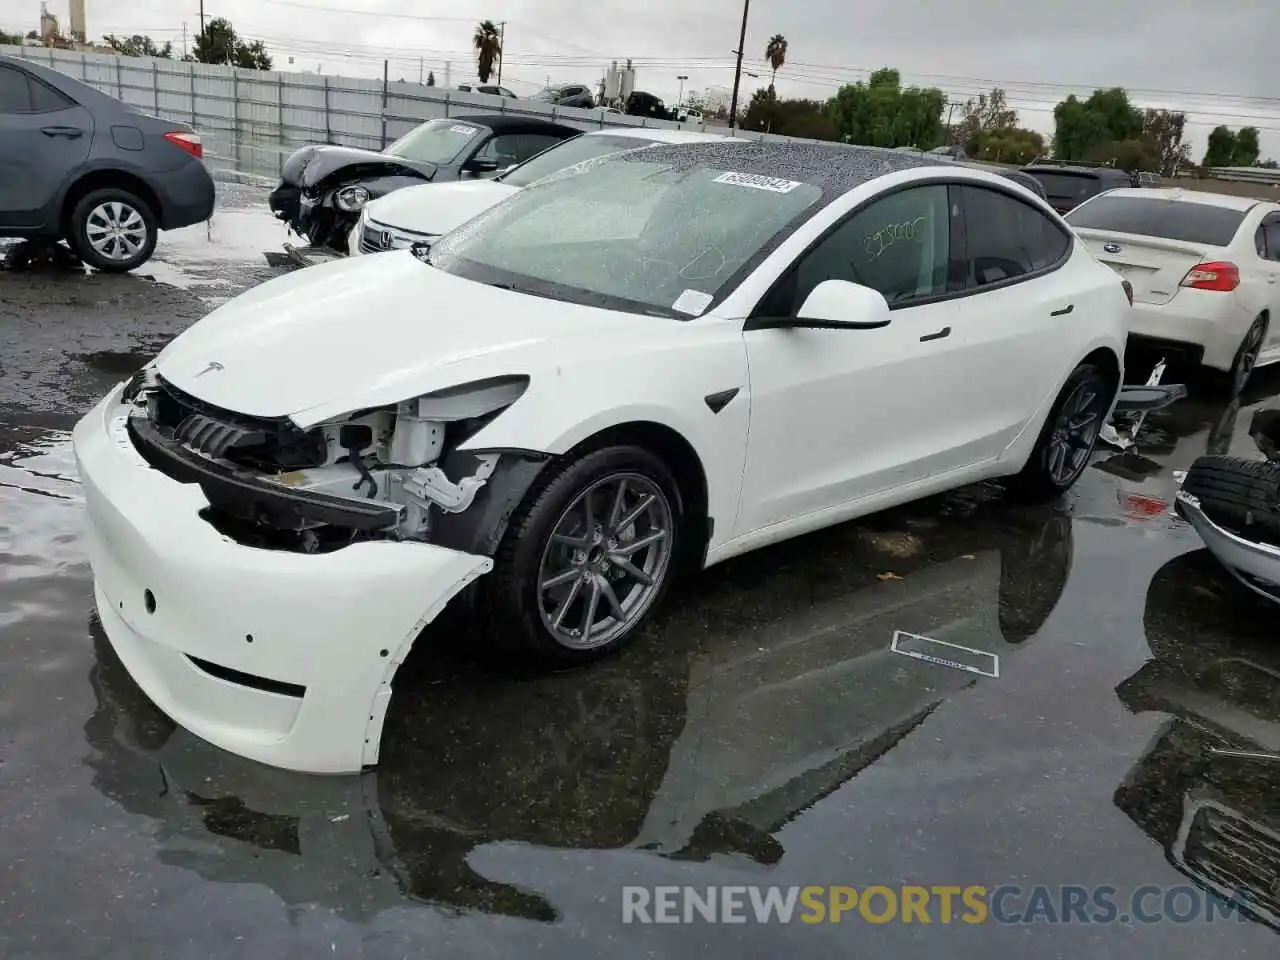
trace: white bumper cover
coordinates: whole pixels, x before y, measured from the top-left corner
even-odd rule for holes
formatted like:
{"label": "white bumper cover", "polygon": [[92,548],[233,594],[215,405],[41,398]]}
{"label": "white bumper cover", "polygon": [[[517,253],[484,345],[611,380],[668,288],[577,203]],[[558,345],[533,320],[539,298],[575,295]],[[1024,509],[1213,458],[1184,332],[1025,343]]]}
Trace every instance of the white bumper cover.
{"label": "white bumper cover", "polygon": [[464,586],[493,567],[490,559],[420,543],[365,542],[326,554],[307,555],[242,546],[219,533],[197,514],[208,504],[198,486],[180,484],[148,466],[124,431],[122,384],[78,423],[72,439],[88,512],[87,542],[99,615],[109,640],[133,678],[158,707],[191,732],[229,751],[281,768],[316,773],[351,773],[376,763],[394,674],[420,632]]}

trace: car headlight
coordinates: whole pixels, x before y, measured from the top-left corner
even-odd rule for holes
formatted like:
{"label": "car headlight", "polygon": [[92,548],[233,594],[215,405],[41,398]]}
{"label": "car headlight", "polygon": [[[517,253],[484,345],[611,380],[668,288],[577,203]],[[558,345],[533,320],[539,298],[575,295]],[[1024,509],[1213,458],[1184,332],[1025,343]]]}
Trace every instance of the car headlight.
{"label": "car headlight", "polygon": [[340,188],[335,195],[335,205],[341,210],[352,213],[361,211],[365,205],[371,200],[371,193],[364,187],[356,185]]}

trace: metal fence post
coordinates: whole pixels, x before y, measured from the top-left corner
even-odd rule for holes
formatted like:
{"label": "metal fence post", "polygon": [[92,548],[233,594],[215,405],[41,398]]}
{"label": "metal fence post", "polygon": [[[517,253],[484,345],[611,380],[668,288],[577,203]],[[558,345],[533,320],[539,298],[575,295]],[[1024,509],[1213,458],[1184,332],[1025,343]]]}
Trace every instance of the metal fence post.
{"label": "metal fence post", "polygon": [[118,56],[115,59],[116,73],[117,99],[124,101],[123,91],[122,74],[122,58]]}
{"label": "metal fence post", "polygon": [[152,59],[152,79],[153,107],[154,113],[158,116],[160,113],[158,66],[157,61]]}
{"label": "metal fence post", "polygon": [[381,143],[384,149],[387,145],[387,118],[388,94],[389,72],[389,61],[384,59],[384,73],[382,91],[381,120],[382,124]]}
{"label": "metal fence post", "polygon": [[331,143],[333,139],[332,134],[330,107],[330,87],[328,75],[323,77],[324,100],[324,115],[325,137],[327,143]]}
{"label": "metal fence post", "polygon": [[281,175],[284,163],[285,125],[283,109],[284,105],[284,86],[283,75],[277,71],[277,141],[280,148],[277,152],[277,175]]}
{"label": "metal fence post", "polygon": [[189,98],[191,119],[190,122],[193,127],[197,127],[196,94],[196,85],[194,68],[196,63],[191,62],[187,64],[189,80]]}
{"label": "metal fence post", "polygon": [[237,169],[242,165],[241,153],[241,143],[239,123],[238,98],[238,68],[231,66],[231,76],[233,83],[231,128],[232,126],[232,149],[233,163]]}

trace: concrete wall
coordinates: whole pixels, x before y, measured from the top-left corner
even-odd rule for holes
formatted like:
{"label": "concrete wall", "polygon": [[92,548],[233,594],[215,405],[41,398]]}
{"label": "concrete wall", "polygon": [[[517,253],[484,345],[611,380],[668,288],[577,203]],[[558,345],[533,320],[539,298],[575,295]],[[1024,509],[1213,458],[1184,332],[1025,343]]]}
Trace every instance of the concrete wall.
{"label": "concrete wall", "polygon": [[[425,120],[468,114],[501,112],[544,117],[589,131],[614,126],[665,127],[728,133],[727,128],[669,122],[573,108],[400,82],[347,78],[295,72],[269,72],[172,60],[124,57],[33,47],[0,47],[0,54],[25,58],[59,70],[155,116],[190,123],[203,136],[209,165],[270,178],[277,176],[286,156],[302,144],[325,142],[374,149],[382,148]],[[760,133],[739,133],[753,139],[789,139]]]}

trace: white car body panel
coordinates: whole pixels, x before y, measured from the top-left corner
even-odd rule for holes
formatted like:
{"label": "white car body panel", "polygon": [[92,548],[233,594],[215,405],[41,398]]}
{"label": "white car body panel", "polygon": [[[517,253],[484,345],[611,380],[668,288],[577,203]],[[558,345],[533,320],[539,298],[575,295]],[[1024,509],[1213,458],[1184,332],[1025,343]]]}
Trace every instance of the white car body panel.
{"label": "white car body panel", "polygon": [[[744,330],[744,320],[780,274],[831,224],[884,189],[938,176],[1009,187],[997,174],[948,167],[916,169],[881,177],[834,200],[770,253],[721,304],[689,319],[626,313],[525,295],[446,274],[404,251],[325,264],[269,281],[213,311],[170,344],[154,362],[155,372],[204,403],[254,417],[287,417],[302,430],[439,390],[497,377],[528,376],[525,392],[457,449],[559,455],[612,426],[656,423],[687,443],[703,467],[711,528],[705,565],[823,526],[1022,467],[1065,380],[1081,360],[1100,347],[1122,360],[1129,308],[1119,282],[1079,244],[1059,269],[1012,286],[892,311],[891,324],[878,330]],[[91,554],[104,628],[144,691],[183,725],[214,743],[269,764],[316,772],[346,772],[374,762],[392,677],[420,629],[465,585],[493,567],[490,559],[418,541],[377,540],[314,555],[248,547],[220,534],[198,515],[207,503],[199,488],[149,468],[124,431],[119,387],[76,426],[75,446],[90,512]],[[302,697],[241,687],[200,669],[191,656],[240,673],[307,688]],[[733,391],[732,400],[714,411],[709,396]],[[951,336],[932,340],[927,335],[949,325]]]}
{"label": "white car body panel", "polygon": [[[1248,212],[1231,244],[1224,246],[1191,243],[1090,228],[1072,227],[1098,259],[1134,285],[1135,297],[1131,333],[1141,336],[1203,347],[1202,365],[1220,371],[1230,371],[1247,330],[1265,312],[1272,320],[1257,366],[1280,362],[1280,262],[1260,258],[1253,238],[1263,218],[1280,210],[1280,204],[1226,195],[1171,189],[1134,188],[1109,191],[1108,196],[1133,196],[1141,199],[1174,198]],[[1229,293],[1179,287],[1184,276],[1200,262],[1225,261],[1239,266],[1240,285]],[[1120,247],[1118,254],[1104,249],[1108,244]],[[1079,206],[1078,211],[1099,199],[1094,197]]]}

